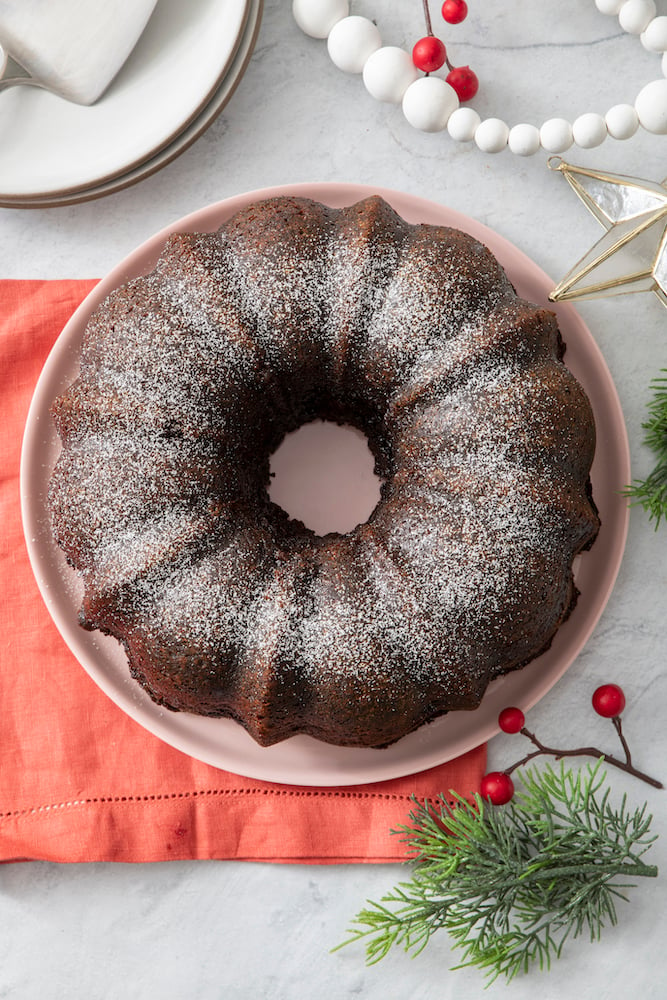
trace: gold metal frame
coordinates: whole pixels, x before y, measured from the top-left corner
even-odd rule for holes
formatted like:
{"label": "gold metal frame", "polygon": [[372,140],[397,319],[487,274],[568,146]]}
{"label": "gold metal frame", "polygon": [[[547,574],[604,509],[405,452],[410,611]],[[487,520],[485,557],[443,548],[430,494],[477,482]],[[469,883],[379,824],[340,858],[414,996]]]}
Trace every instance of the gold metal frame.
{"label": "gold metal frame", "polygon": [[[552,157],[548,164],[551,169],[562,173],[576,194],[607,232],[555,287],[549,295],[551,301],[586,299],[612,294],[653,291],[667,307],[667,187],[665,183],[660,184],[628,176],[574,166],[557,157]],[[594,278],[612,258],[648,234],[654,226],[659,230],[654,250],[650,252],[649,261],[639,260],[638,266],[614,277],[601,278],[585,283],[586,279]],[[664,271],[659,280],[658,273]]]}

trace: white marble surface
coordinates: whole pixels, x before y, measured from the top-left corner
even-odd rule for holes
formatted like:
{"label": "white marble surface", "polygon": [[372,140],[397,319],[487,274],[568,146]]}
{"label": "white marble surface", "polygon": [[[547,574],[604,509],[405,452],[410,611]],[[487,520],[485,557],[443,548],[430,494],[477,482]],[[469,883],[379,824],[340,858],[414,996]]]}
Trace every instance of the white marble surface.
{"label": "white marble surface", "polygon": [[[392,866],[309,867],[197,862],[144,866],[21,864],[0,871],[0,995],[27,1000],[47,998],[205,1000],[223,997],[287,1000],[328,997],[474,998],[482,995],[482,978],[474,971],[448,972],[452,960],[447,939],[436,940],[414,961],[399,952],[367,970],[359,948],[328,954],[366,898],[377,898],[405,873]],[[395,107],[373,103],[357,77],[346,77],[329,62],[324,44],[305,38],[293,23],[287,0],[268,0],[258,44],[244,80],[223,115],[191,149],[156,176],[101,201],[56,210],[0,210],[0,277],[86,277],[104,274],[130,250],[173,219],[239,191],[295,181],[350,181],[391,187],[435,200],[480,219],[516,244],[557,280],[602,233],[560,177],[547,170],[545,155],[522,160],[505,153],[494,156],[411,130]],[[470,0],[470,20],[446,35],[454,61],[471,63],[482,79],[476,104],[481,113],[537,123],[555,114],[570,116],[632,99],[643,84],[659,75],[660,61],[596,11],[592,0],[532,4],[529,0]],[[641,511],[634,511],[620,577],[602,619],[577,663],[531,714],[530,722],[545,739],[571,746],[593,740],[613,745],[611,729],[588,709],[592,689],[605,679],[622,683],[629,699],[624,724],[638,763],[667,778],[665,646],[666,526],[656,534]],[[575,994],[582,1000],[617,1000],[631,992],[646,999],[667,996],[665,877],[639,887],[620,909],[620,925],[609,929],[600,943],[573,942],[551,972],[492,987],[488,994],[550,1000]],[[587,303],[580,310],[598,341],[618,387],[631,441],[633,476],[647,473],[650,463],[640,431],[650,381],[666,363],[665,310],[653,295]],[[574,162],[660,180],[667,172],[667,139],[640,133],[631,141],[568,154]],[[375,15],[387,41],[406,45],[422,33],[421,4],[364,0],[353,9]],[[613,781],[634,803],[648,799],[660,839],[650,856],[667,870],[667,797],[622,776]],[[490,766],[507,764],[515,754],[507,736],[490,743]]]}

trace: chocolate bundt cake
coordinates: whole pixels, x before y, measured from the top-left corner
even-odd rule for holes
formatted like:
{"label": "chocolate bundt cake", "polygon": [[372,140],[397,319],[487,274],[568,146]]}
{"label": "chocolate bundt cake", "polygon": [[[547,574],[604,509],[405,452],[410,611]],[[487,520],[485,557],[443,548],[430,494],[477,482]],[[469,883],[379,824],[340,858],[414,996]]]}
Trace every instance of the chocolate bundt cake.
{"label": "chocolate bundt cake", "polygon": [[[125,648],[131,673],[156,702],[174,710],[234,718],[263,746],[303,732],[336,745],[382,747],[452,709],[475,709],[492,679],[525,665],[545,650],[577,601],[571,562],[596,536],[599,522],[588,483],[596,436],[590,403],[562,360],[563,345],[553,314],[519,299],[500,265],[485,247],[461,231],[406,223],[378,196],[339,210],[288,196],[251,204],[212,234],[172,234],[153,272],[116,289],[93,314],[85,333],[78,380],[54,402],[52,411],[63,446],[48,492],[55,538],[85,583],[80,625],[116,637]],[[380,501],[367,522],[346,534],[316,535],[272,503],[267,492],[270,456],[288,432],[319,418],[354,425],[366,434],[383,484]]]}

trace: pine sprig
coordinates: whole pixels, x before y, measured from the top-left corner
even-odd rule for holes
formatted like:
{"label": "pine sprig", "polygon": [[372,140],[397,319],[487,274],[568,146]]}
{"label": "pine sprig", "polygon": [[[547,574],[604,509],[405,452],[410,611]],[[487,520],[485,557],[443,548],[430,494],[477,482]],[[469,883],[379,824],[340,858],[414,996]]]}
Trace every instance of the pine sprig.
{"label": "pine sprig", "polygon": [[648,405],[648,418],[642,425],[645,432],[644,444],[652,450],[657,458],[654,468],[644,480],[635,480],[625,491],[625,495],[629,497],[633,503],[640,505],[648,514],[650,520],[654,520],[656,530],[663,517],[667,518],[667,370],[662,368],[663,375],[651,383],[652,398]]}
{"label": "pine sprig", "polygon": [[616,903],[637,877],[657,877],[657,869],[641,860],[654,841],[645,807],[631,811],[624,796],[619,807],[613,807],[599,763],[577,773],[565,767],[526,771],[524,789],[504,808],[493,807],[477,796],[473,805],[457,796],[454,808],[441,796],[435,803],[416,803],[408,824],[393,832],[402,835],[415,866],[412,881],[401,883],[378,903],[372,902],[356,916],[347,939],[339,947],[363,940],[368,965],[380,961],[395,945],[414,955],[421,953],[436,930],[447,929],[462,958],[455,968],[474,966],[484,971],[490,982],[503,975],[508,981],[535,966],[545,970],[560,953],[567,939],[586,933],[596,941],[605,925],[617,923]]}

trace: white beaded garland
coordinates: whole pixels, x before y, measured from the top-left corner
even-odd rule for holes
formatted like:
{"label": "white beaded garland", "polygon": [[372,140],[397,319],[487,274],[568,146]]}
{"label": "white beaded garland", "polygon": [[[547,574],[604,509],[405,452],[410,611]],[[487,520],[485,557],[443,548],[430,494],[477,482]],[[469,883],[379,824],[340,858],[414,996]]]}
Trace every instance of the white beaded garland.
{"label": "white beaded garland", "polygon": [[362,73],[365,64],[371,54],[381,47],[382,43],[380,33],[376,25],[370,20],[361,16],[349,16],[343,18],[335,24],[328,35],[327,44],[329,55],[335,65],[345,72],[357,74]]}
{"label": "white beaded garland", "polygon": [[635,102],[635,106],[639,119],[640,124],[649,132],[662,135],[667,134],[667,79],[660,79],[647,84],[640,92]]}
{"label": "white beaded garland", "polygon": [[372,53],[366,62],[363,69],[363,82],[369,92],[377,101],[400,104],[409,85],[419,78],[419,74],[408,52],[398,47],[392,46],[383,46]]}
{"label": "white beaded garland", "polygon": [[538,129],[531,124],[522,123],[516,125],[510,129],[508,139],[508,146],[511,152],[516,155],[525,156],[533,155],[540,149],[540,133]]}
{"label": "white beaded garland", "polygon": [[403,112],[408,122],[416,129],[427,132],[438,132],[444,130],[451,115],[460,103],[455,90],[441,78],[434,76],[423,76],[410,84],[404,94],[402,104]]}
{"label": "white beaded garland", "polygon": [[657,53],[664,53],[667,49],[667,16],[658,16],[653,19],[642,33],[639,40],[647,51]]}
{"label": "white beaded garland", "polygon": [[557,117],[548,120],[540,127],[540,138],[541,144],[544,150],[550,153],[559,153],[567,151],[572,145],[574,140],[572,126],[569,121],[562,118]]}
{"label": "white beaded garland", "polygon": [[482,120],[479,115],[472,107],[460,107],[452,113],[447,124],[447,130],[452,139],[460,142],[473,141],[477,128]]}
{"label": "white beaded garland", "polygon": [[574,143],[580,147],[585,149],[597,147],[602,144],[608,135],[605,120],[601,115],[592,112],[582,114],[572,123],[572,130]]}
{"label": "white beaded garland", "polygon": [[616,16],[625,2],[625,0],[595,0],[595,4],[598,10],[605,15]]}
{"label": "white beaded garland", "polygon": [[481,121],[475,132],[474,140],[479,149],[484,152],[491,153],[499,153],[506,147],[509,135],[509,128],[503,120],[496,118],[491,118]]}
{"label": "white beaded garland", "polygon": [[622,29],[631,34],[639,35],[646,30],[650,22],[656,15],[656,9],[654,0],[626,0],[618,14],[619,23]]}
{"label": "white beaded garland", "polygon": [[293,0],[292,5],[293,15],[297,24],[304,33],[312,37],[322,39],[326,38],[335,24],[350,13],[348,0]]}
{"label": "white beaded garland", "polygon": [[646,50],[661,55],[662,78],[647,84],[639,93],[634,104],[617,104],[604,114],[584,113],[572,123],[555,116],[538,127],[524,122],[510,127],[502,119],[491,117],[483,121],[472,107],[459,107],[457,94],[442,77],[432,74],[420,75],[410,53],[396,46],[383,45],[379,31],[370,18],[349,14],[349,0],[292,0],[293,15],[300,28],[313,38],[326,38],[329,55],[336,66],[347,73],[361,73],[365,87],[376,100],[401,105],[406,119],[414,128],[427,132],[447,131],[456,142],[473,142],[484,152],[497,153],[508,147],[515,155],[529,156],[541,149],[553,154],[565,152],[574,143],[583,148],[597,147],[609,136],[619,140],[631,138],[640,126],[654,134],[667,134],[667,16],[657,16],[655,0],[594,0],[597,9],[605,15],[617,17],[622,30],[637,36]]}
{"label": "white beaded garland", "polygon": [[639,126],[639,118],[636,110],[632,105],[626,104],[620,104],[614,106],[608,110],[605,116],[605,121],[607,130],[610,136],[618,140],[625,140],[631,138],[636,132]]}

